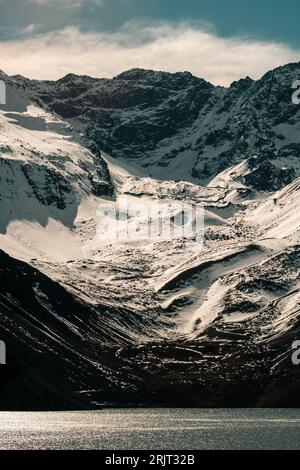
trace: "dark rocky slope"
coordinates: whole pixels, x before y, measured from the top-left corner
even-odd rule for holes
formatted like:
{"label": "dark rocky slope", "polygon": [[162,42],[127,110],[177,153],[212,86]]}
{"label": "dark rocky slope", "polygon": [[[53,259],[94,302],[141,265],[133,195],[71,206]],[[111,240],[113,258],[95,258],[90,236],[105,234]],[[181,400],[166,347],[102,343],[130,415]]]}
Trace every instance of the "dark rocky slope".
{"label": "dark rocky slope", "polygon": [[[1,312],[0,337],[7,343],[8,365],[0,367],[1,381],[1,409],[44,409],[97,408],[102,404],[160,406],[299,406],[300,383],[298,369],[291,363],[291,343],[300,334],[299,303],[289,309],[285,308],[283,299],[261,310],[260,315],[251,320],[232,324],[223,321],[222,316],[228,315],[237,308],[231,299],[227,299],[219,319],[202,333],[191,336],[174,336],[164,340],[131,341],[134,330],[142,333],[143,328],[155,331],[155,321],[149,321],[146,316],[143,321],[132,312],[103,305],[92,306],[79,299],[58,284],[25,263],[14,260],[1,251],[0,256],[0,308]],[[262,269],[252,269],[252,282],[245,284],[241,278],[237,293],[253,290],[253,282],[260,284],[255,290],[275,289],[270,280],[267,287]],[[275,259],[276,268],[293,263],[295,271],[299,265],[299,246]],[[297,291],[292,291],[288,296],[297,298]],[[230,282],[230,277],[222,282]]]}
{"label": "dark rocky slope", "polygon": [[[282,178],[281,186],[292,180],[293,171],[300,175],[299,157],[300,143],[298,124],[300,115],[300,107],[292,103],[292,83],[300,77],[300,64],[296,63],[281,67],[269,72],[256,82],[248,78],[235,82],[228,88],[216,87],[188,73],[173,74],[136,69],[126,72],[111,80],[69,75],[55,82],[30,81],[22,77],[14,77],[17,81],[27,88],[33,97],[81,129],[86,135],[88,143],[94,151],[104,151],[112,156],[135,160],[143,167],[145,172],[161,179],[180,178],[205,183],[226,168],[254,155],[272,162],[271,172],[285,168],[276,178]],[[255,173],[250,183],[256,184]]]}

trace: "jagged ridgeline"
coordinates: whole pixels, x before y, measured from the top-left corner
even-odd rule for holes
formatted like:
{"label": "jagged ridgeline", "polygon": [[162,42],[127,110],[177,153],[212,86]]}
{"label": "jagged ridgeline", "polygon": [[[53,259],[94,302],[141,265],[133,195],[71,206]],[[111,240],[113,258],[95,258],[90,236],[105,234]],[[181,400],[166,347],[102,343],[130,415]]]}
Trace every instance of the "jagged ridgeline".
{"label": "jagged ridgeline", "polygon": [[229,88],[217,87],[187,72],[174,74],[136,69],[123,73],[112,80],[91,78],[86,76],[69,75],[55,82],[43,82],[26,80],[22,77],[14,77],[18,82],[24,84],[30,91],[33,97],[40,100],[64,118],[79,126],[86,135],[92,150],[101,150],[116,158],[128,158],[139,163],[150,175],[160,179],[185,179],[193,182],[206,183],[223,170],[256,154],[260,159],[251,165],[251,170],[247,176],[247,182],[258,189],[279,189],[300,174],[299,152],[300,148],[299,124],[300,108],[292,102],[292,84],[300,77],[300,64],[296,63],[277,68],[256,81],[248,77],[232,84]]}

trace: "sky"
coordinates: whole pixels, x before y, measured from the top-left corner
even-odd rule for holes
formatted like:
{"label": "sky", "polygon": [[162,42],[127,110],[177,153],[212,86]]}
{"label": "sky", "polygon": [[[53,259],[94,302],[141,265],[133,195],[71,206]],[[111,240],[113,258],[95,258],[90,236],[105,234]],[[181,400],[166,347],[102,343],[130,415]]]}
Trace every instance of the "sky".
{"label": "sky", "polygon": [[270,69],[289,62],[300,61],[300,40],[299,29],[300,5],[299,0],[203,0],[0,0],[0,69],[9,74],[21,74],[30,78],[45,79],[58,79],[70,72],[98,77],[112,77],[126,70],[136,67],[174,72],[179,71],[188,71],[215,84],[228,86],[233,81],[246,76],[258,78]]}

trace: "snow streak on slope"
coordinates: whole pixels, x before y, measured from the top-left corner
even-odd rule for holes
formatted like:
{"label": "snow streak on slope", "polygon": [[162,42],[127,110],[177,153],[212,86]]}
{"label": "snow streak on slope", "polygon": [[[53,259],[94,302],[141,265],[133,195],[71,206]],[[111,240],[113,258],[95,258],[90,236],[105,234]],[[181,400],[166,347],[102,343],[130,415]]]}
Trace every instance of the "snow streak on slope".
{"label": "snow streak on slope", "polygon": [[300,180],[299,178],[283,189],[268,198],[246,217],[246,220],[254,224],[258,224],[258,229],[263,230],[264,235],[268,237],[284,238],[289,236],[299,241],[300,223]]}

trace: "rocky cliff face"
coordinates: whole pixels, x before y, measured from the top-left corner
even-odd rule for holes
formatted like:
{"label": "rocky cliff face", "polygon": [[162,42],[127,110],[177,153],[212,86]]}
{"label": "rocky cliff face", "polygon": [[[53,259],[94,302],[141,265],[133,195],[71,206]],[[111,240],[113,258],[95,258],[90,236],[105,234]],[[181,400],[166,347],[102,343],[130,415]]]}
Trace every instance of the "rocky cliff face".
{"label": "rocky cliff face", "polygon": [[[50,108],[82,129],[92,149],[98,151],[102,150],[115,157],[137,161],[145,173],[161,179],[185,179],[200,183],[206,183],[226,168],[254,155],[271,162],[273,172],[284,167],[285,172],[276,174],[278,184],[283,185],[293,177],[293,169],[299,176],[300,170],[298,155],[300,147],[299,130],[300,107],[292,103],[292,84],[300,75],[300,64],[291,64],[272,71],[257,81],[246,78],[234,83],[228,88],[216,87],[188,73],[173,74],[136,69],[126,72],[111,80],[69,75],[55,82],[30,81],[20,77],[15,79],[31,90],[32,96],[46,104]],[[260,187],[259,174],[255,171],[250,182]]]}

